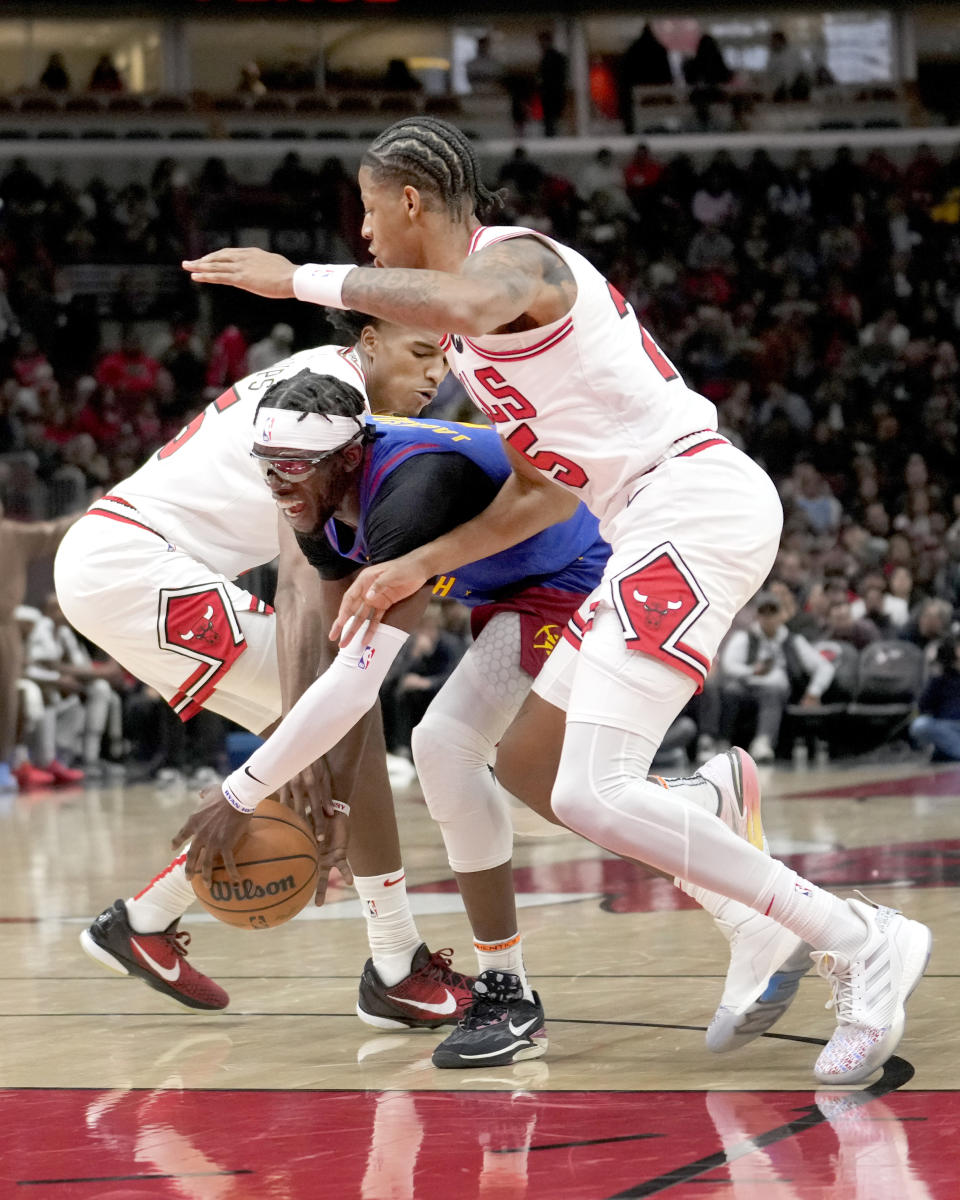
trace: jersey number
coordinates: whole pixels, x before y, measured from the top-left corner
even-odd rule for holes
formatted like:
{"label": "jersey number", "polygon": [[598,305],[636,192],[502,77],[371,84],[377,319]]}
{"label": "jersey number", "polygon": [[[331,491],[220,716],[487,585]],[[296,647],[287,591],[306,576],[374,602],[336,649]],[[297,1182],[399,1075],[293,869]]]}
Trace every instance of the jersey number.
{"label": "jersey number", "polygon": [[503,401],[502,405],[491,404],[477,396],[478,404],[490,420],[496,423],[512,420],[527,420],[537,416],[537,411],[531,402],[519,391],[507,383],[503,376],[492,365],[474,371],[475,378],[490,395],[499,400]]}
{"label": "jersey number", "polygon": [[223,413],[241,398],[234,387],[220,396],[210,405],[199,413],[173,438],[168,441],[158,452],[158,460],[163,460],[169,457],[187,443],[199,430],[208,412],[212,408],[218,413]]}
{"label": "jersey number", "polygon": [[[641,334],[642,343],[644,350],[658,372],[666,383],[678,378],[678,373],[642,324],[638,322]],[[633,311],[617,288],[607,281],[607,288],[618,314],[622,319]]]}
{"label": "jersey number", "polygon": [[581,467],[566,457],[547,450],[534,450],[538,439],[529,425],[521,424],[506,438],[507,443],[535,468],[558,482],[572,488],[583,488],[589,482],[588,477]]}

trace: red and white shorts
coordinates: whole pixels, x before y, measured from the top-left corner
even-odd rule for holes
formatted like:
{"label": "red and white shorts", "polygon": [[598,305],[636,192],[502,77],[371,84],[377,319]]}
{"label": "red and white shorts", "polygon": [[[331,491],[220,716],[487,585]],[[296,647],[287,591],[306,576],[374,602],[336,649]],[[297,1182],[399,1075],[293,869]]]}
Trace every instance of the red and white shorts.
{"label": "red and white shorts", "polygon": [[271,607],[164,539],[135,508],[115,499],[96,502],[69,530],[60,545],[53,568],[60,606],[71,625],[118,661],[125,669],[160,693],[184,721],[204,706],[257,733],[280,717],[281,703],[276,647],[276,619]]}
{"label": "red and white shorts", "polygon": [[[768,476],[743,453],[725,441],[697,452],[672,456],[638,479],[635,492],[605,533],[613,548],[602,582],[574,616],[534,684],[534,692],[566,711],[568,719],[635,729],[642,718],[631,698],[630,677],[644,678],[645,665],[652,657],[690,679],[690,695],[701,688],[722,640],[737,613],[764,583],[776,557],[782,525],[782,509],[777,491]],[[577,672],[580,661],[589,661],[593,670]]]}

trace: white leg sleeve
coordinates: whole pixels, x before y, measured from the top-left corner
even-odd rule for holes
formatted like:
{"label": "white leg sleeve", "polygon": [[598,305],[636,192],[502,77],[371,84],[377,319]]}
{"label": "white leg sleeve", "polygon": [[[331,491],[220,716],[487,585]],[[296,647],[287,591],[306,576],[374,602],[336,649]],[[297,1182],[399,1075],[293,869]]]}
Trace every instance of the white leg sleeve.
{"label": "white leg sleeve", "polygon": [[428,809],[440,827],[452,869],[460,873],[491,869],[508,861],[512,854],[512,826],[506,797],[489,768],[497,744],[530,691],[532,680],[520,666],[520,618],[514,613],[500,613],[488,623],[432,703],[411,737],[413,756]]}

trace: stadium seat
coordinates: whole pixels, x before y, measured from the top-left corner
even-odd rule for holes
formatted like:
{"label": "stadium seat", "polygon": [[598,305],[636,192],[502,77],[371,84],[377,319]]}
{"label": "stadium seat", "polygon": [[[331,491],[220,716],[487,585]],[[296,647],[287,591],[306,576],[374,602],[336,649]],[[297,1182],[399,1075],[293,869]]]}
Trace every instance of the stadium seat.
{"label": "stadium seat", "polygon": [[916,645],[902,640],[882,640],[867,645],[860,653],[858,667],[858,680],[854,700],[847,711],[851,717],[898,718],[910,716],[923,687],[925,668],[923,652]]}

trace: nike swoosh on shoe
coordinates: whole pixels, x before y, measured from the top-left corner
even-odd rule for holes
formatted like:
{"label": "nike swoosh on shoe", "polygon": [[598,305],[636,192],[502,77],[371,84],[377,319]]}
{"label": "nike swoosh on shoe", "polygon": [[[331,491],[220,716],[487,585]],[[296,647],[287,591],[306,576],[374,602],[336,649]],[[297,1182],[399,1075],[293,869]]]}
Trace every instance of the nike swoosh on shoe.
{"label": "nike swoosh on shoe", "polygon": [[535,1017],[521,1025],[515,1026],[511,1019],[508,1023],[509,1031],[515,1036],[522,1036],[532,1025],[536,1023],[537,1018]]}
{"label": "nike swoosh on shoe", "polygon": [[388,998],[397,1003],[402,1003],[439,1015],[451,1015],[457,1010],[457,1000],[450,991],[446,988],[446,999],[441,1003],[424,1002],[404,997],[399,997],[387,992]]}
{"label": "nike swoosh on shoe", "polygon": [[130,937],[130,943],[143,960],[146,966],[167,982],[174,982],[179,979],[181,971],[181,964],[179,960],[169,969],[158,964],[139,943],[135,937]]}

